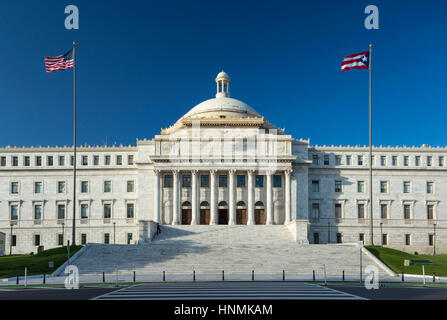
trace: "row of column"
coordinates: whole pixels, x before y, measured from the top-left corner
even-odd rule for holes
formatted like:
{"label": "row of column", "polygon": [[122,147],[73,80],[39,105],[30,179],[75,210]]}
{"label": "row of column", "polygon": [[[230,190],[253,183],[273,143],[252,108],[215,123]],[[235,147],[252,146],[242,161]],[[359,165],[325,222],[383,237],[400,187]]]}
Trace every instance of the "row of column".
{"label": "row of column", "polygon": [[[191,224],[198,224],[199,214],[200,210],[198,180],[199,174],[198,170],[191,170],[191,177],[192,217]],[[236,224],[236,188],[235,186],[236,170],[229,170],[229,200],[228,207],[229,219],[228,224],[232,225]],[[273,224],[274,217],[273,210],[273,176],[274,172],[266,172],[267,179],[266,190],[266,224],[269,225]],[[217,193],[216,180],[217,170],[210,170],[210,224],[217,224]],[[255,170],[248,170],[248,186],[247,223],[249,225],[255,224],[254,209],[254,180]],[[180,215],[181,209],[179,206],[179,170],[172,170],[173,176],[173,224],[180,224]],[[284,171],[285,211],[285,224],[291,221],[291,203],[290,182],[291,170]],[[161,222],[160,189],[160,170],[154,170],[155,181],[154,186],[154,217],[156,222]]]}

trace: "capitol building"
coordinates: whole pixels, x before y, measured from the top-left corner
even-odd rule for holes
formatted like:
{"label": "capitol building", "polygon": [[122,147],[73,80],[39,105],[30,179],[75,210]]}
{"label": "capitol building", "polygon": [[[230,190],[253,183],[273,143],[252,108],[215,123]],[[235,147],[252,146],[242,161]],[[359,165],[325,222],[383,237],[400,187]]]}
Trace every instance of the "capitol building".
{"label": "capitol building", "polygon": [[[134,146],[86,146],[77,148],[76,217],[76,244],[98,243],[107,244],[138,244],[152,241],[151,225],[157,221],[163,230],[164,225],[265,225],[285,225],[298,244],[370,243],[369,148],[358,146],[312,146],[309,139],[296,139],[270,122],[246,103],[230,97],[230,77],[223,71],[216,78],[216,96],[197,105],[171,126],[150,139],[138,140]],[[373,147],[373,211],[374,243],[412,253],[447,253],[447,148],[424,146],[418,147]],[[0,148],[0,254],[36,252],[41,245],[46,249],[65,245],[72,235],[73,211],[73,147],[10,147]]]}

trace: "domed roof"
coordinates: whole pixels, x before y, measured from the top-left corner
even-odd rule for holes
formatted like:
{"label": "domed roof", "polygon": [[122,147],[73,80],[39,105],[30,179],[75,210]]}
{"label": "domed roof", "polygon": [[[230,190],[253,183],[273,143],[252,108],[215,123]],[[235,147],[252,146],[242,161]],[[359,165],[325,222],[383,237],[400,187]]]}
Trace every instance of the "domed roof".
{"label": "domed roof", "polygon": [[238,118],[263,117],[247,104],[239,100],[227,97],[219,97],[217,98],[209,99],[197,105],[182,117],[182,119],[189,118],[199,119],[204,118],[218,118],[223,116],[227,118]]}

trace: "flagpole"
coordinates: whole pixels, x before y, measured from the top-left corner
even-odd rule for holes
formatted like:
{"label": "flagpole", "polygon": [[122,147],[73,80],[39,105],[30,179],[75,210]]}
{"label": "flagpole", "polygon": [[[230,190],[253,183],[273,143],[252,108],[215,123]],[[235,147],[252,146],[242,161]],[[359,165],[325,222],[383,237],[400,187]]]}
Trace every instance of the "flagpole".
{"label": "flagpole", "polygon": [[77,137],[76,130],[76,44],[77,43],[73,42],[73,69],[74,91],[74,146],[74,151],[73,174],[73,211],[72,234],[72,245],[76,245],[76,172],[77,144],[76,135]]}
{"label": "flagpole", "polygon": [[371,66],[372,64],[372,44],[370,44],[369,53],[369,111],[369,179],[370,213],[370,245],[374,246],[373,223],[373,192],[372,187],[373,189],[372,178],[372,76]]}

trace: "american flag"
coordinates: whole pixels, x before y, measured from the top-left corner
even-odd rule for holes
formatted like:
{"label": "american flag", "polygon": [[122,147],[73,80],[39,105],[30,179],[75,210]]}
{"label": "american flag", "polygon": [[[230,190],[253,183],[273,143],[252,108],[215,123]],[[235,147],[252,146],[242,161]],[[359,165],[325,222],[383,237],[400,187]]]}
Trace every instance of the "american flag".
{"label": "american flag", "polygon": [[49,73],[59,70],[65,70],[71,68],[73,68],[74,62],[73,53],[73,49],[68,52],[63,55],[62,55],[55,57],[45,57],[45,62],[46,72]]}
{"label": "american flag", "polygon": [[369,51],[365,51],[363,52],[351,55],[345,56],[343,61],[342,64],[341,69],[343,72],[352,69],[368,69],[369,67]]}

